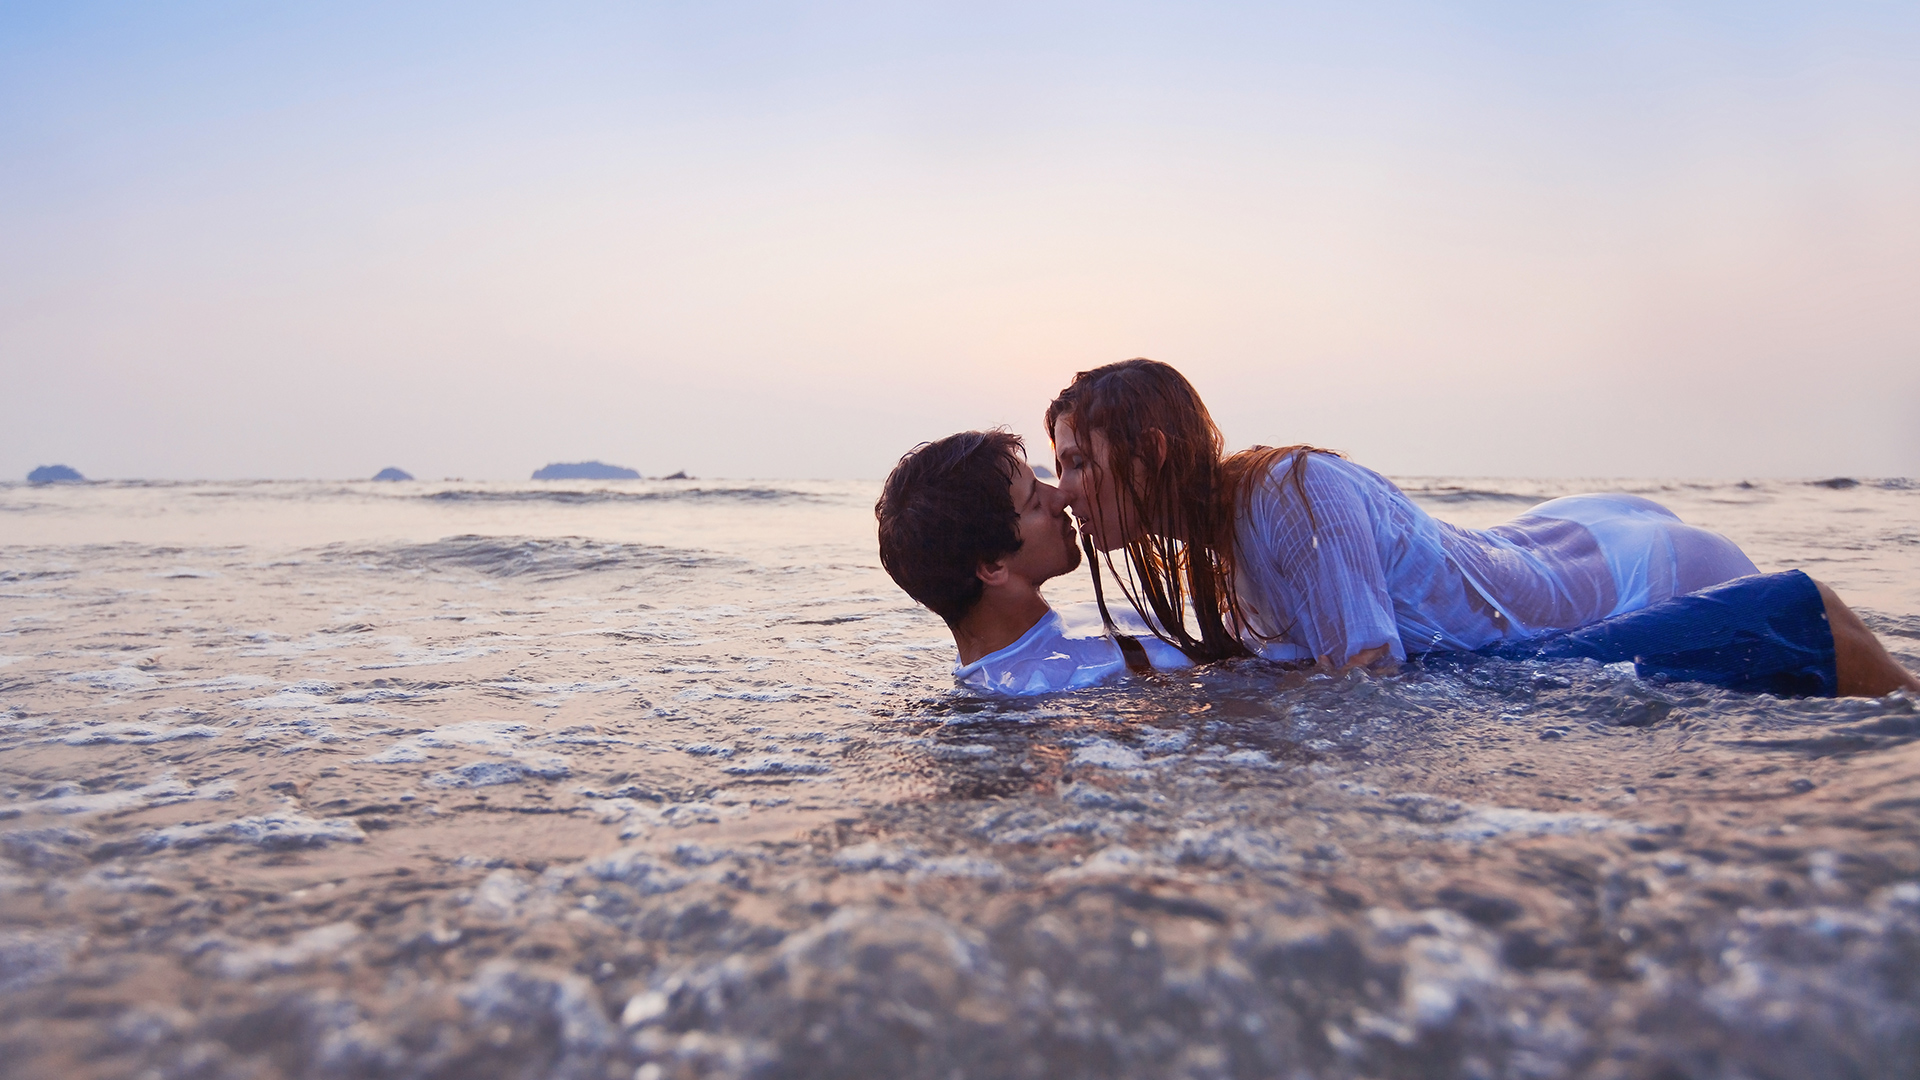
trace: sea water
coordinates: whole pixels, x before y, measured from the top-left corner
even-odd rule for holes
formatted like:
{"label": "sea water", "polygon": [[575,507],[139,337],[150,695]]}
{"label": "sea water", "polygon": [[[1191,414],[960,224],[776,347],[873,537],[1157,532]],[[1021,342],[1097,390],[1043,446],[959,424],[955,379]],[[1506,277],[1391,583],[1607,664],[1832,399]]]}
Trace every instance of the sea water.
{"label": "sea water", "polygon": [[[118,483],[0,488],[0,1072],[10,1077],[1053,1077],[1777,1077],[1914,1075],[1920,1071],[1920,722],[1914,700],[1786,700],[1641,680],[1625,665],[1420,663],[1392,679],[1307,677],[1250,660],[1032,701],[993,702],[955,692],[950,638],[877,567],[870,482],[591,483]],[[1904,482],[1606,483],[1408,480],[1406,489],[1439,517],[1484,526],[1578,489],[1634,490],[1736,539],[1764,570],[1801,567],[1836,587],[1910,667],[1920,667],[1920,485]],[[1089,598],[1084,572],[1048,588],[1056,603]]]}

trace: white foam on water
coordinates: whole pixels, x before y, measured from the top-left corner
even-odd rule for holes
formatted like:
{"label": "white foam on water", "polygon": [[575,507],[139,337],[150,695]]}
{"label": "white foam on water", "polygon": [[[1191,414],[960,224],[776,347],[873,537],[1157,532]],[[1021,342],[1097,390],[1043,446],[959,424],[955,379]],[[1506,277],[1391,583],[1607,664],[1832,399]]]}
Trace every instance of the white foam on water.
{"label": "white foam on water", "polygon": [[488,687],[532,695],[567,696],[611,692],[631,689],[638,685],[632,680],[624,677],[601,681],[579,681],[559,683],[550,682],[546,683],[521,681],[497,681],[480,684]]}
{"label": "white foam on water", "polygon": [[1540,811],[1510,807],[1472,807],[1462,816],[1435,829],[1435,836],[1456,840],[1488,840],[1507,836],[1524,837],[1610,833],[1628,833],[1642,831],[1641,827],[1631,822],[1593,813]]}
{"label": "white foam on water", "polygon": [[223,822],[182,824],[148,832],[140,838],[147,850],[184,849],[217,843],[230,843],[272,850],[284,850],[318,847],[337,842],[360,843],[367,837],[352,818],[315,819],[293,812],[278,812]]}
{"label": "white foam on water", "polygon": [[919,860],[912,871],[916,876],[985,879],[998,879],[1010,876],[1007,870],[1000,862],[988,857],[973,855],[951,855]]}
{"label": "white foam on water", "polygon": [[217,968],[224,977],[235,979],[251,979],[263,974],[292,972],[322,960],[340,959],[339,952],[362,935],[359,925],[344,921],[324,925],[298,934],[284,944],[230,947],[219,956]]}
{"label": "white foam on water", "polygon": [[406,639],[399,639],[401,643],[393,646],[391,650],[396,658],[391,661],[358,665],[359,670],[383,670],[459,663],[492,655],[501,651],[499,646],[474,644],[468,645],[432,647],[419,647],[406,643]]}
{"label": "white foam on water", "polygon": [[79,945],[78,935],[69,932],[0,928],[0,992],[12,992],[57,978],[68,969],[71,955]]}
{"label": "white foam on water", "polygon": [[620,882],[634,888],[644,895],[654,895],[676,891],[697,879],[642,849],[629,847],[589,861],[583,867],[584,872],[602,880]]}
{"label": "white foam on water", "polygon": [[1047,873],[1044,878],[1049,881],[1071,881],[1091,878],[1132,877],[1167,872],[1167,868],[1156,859],[1125,845],[1115,844],[1102,849],[1078,864],[1059,867]]}
{"label": "white foam on water", "polygon": [[144,722],[110,722],[81,728],[58,737],[58,741],[73,746],[104,744],[150,744],[185,738],[215,738],[221,735],[219,730],[204,724],[173,726]]}
{"label": "white foam on water", "polygon": [[180,781],[171,772],[154,782],[136,787],[89,794],[64,794],[4,804],[0,809],[31,813],[48,813],[65,815],[88,814],[154,807],[195,800],[220,800],[232,797],[236,793],[231,783],[219,781],[197,786]]}
{"label": "white foam on water", "polygon": [[766,775],[781,775],[804,776],[825,774],[831,771],[831,767],[822,762],[762,754],[723,766],[722,771],[731,775],[755,776]]}
{"label": "white foam on water", "polygon": [[833,864],[840,869],[855,871],[885,870],[900,871],[915,869],[923,864],[917,853],[897,847],[876,842],[867,842],[839,849],[832,857]]}
{"label": "white foam on water", "polygon": [[1208,827],[1180,829],[1161,850],[1161,856],[1174,863],[1234,864],[1257,870],[1286,870],[1295,868],[1301,860],[1292,850],[1287,836],[1268,830],[1228,824]]}
{"label": "white foam on water", "polygon": [[281,691],[271,696],[247,699],[234,703],[237,707],[251,709],[316,709],[329,706],[333,703],[318,695],[289,689]]}
{"label": "white foam on water", "polygon": [[1081,745],[1072,756],[1071,764],[1109,769],[1134,769],[1146,764],[1141,752],[1106,739],[1096,737]]}
{"label": "white foam on water", "polygon": [[230,674],[211,679],[186,681],[173,683],[174,687],[185,689],[199,689],[210,693],[253,690],[274,684],[275,680],[262,676],[246,674]]}
{"label": "white foam on water", "polygon": [[[1097,1060],[1104,1076],[1381,1075],[1424,1070],[1559,1075],[1600,1063],[1637,1075],[1677,1059],[1764,1073],[1785,1031],[1802,1072],[1900,1073],[1917,1013],[1883,965],[1920,926],[1920,884],[1863,880],[1857,850],[1898,851],[1912,755],[1910,712],[1885,703],[1785,702],[1625,681],[1616,671],[1438,663],[1392,679],[1298,679],[1251,660],[1024,702],[991,703],[952,691],[950,634],[899,595],[872,558],[873,484],[835,487],[833,535],[801,553],[786,510],[680,521],[674,538],[742,555],[730,565],[516,530],[658,542],[665,503],[529,501],[501,484],[501,511],[422,481],[409,494],[344,485],[206,485],[81,492],[127,504],[113,529],[176,528],[180,500],[222,491],[278,512],[272,538],[227,552],[71,547],[89,581],[46,588],[43,618],[0,614],[0,646],[32,654],[2,668],[0,811],[8,919],[70,920],[86,953],[20,968],[51,974],[7,999],[26,1012],[8,1049],[83,1061],[184,1075],[245,1072],[271,1023],[274,1059],[332,1076],[425,1074],[471,1063],[528,1076],[741,1076],[804,1060],[880,1076],[898,1060],[933,1075],[1067,1075]],[[1885,595],[1914,596],[1911,570],[1915,488],[1886,496],[1875,539],[1823,565]],[[1674,713],[1629,731],[1613,714],[1660,694]],[[145,573],[178,563],[221,567],[219,579],[155,584]],[[1778,749],[1774,741],[1842,736],[1860,745],[1842,756]],[[165,760],[189,780],[105,793],[56,779],[146,785]],[[1714,498],[1794,498],[1721,486],[1679,512],[1712,514]],[[167,641],[167,669],[114,644]],[[235,798],[100,821],[219,791]],[[1547,860],[1605,875],[1539,874]],[[389,661],[440,663],[393,676]],[[1298,767],[1290,743],[1322,751]],[[68,1016],[75,991],[98,1007]],[[1050,588],[1086,592],[1081,574]]]}
{"label": "white foam on water", "polygon": [[292,753],[342,742],[357,741],[365,737],[354,733],[339,733],[319,715],[299,717],[284,721],[257,725],[243,734],[243,739],[249,742],[275,745],[281,753]]}
{"label": "white foam on water", "polygon": [[1176,752],[1186,748],[1192,739],[1190,733],[1184,730],[1162,729],[1148,725],[1141,728],[1139,734],[1140,745],[1148,753],[1163,754]]}
{"label": "white foam on water", "polygon": [[59,677],[63,681],[81,683],[95,688],[119,692],[146,690],[160,685],[160,680],[147,672],[133,667],[117,667],[117,668],[78,672]]}
{"label": "white foam on water", "polygon": [[426,781],[429,785],[447,788],[467,788],[519,783],[530,777],[542,779],[560,779],[568,776],[572,768],[566,759],[557,755],[539,755],[513,760],[487,760],[472,762],[432,775]]}
{"label": "white foam on water", "polygon": [[767,689],[724,689],[706,685],[698,685],[684,689],[674,696],[676,701],[691,703],[712,700],[733,700],[764,703],[776,703],[811,699],[822,695],[815,687],[784,684],[778,687]]}
{"label": "white foam on water", "polygon": [[501,757],[513,757],[533,738],[529,724],[516,721],[467,721],[443,726],[402,738],[375,754],[358,760],[376,764],[409,763],[432,759],[434,750],[476,749],[488,754]]}
{"label": "white foam on water", "polygon": [[467,902],[471,906],[496,918],[509,919],[519,915],[521,906],[532,890],[522,875],[512,869],[500,868],[494,870],[475,887]]}
{"label": "white foam on water", "polygon": [[233,654],[245,658],[278,659],[306,658],[318,653],[348,648],[353,642],[337,636],[315,633],[300,639],[291,639],[266,632],[255,632],[247,635],[244,644],[233,647]]}
{"label": "white foam on water", "polygon": [[442,696],[444,690],[424,691],[411,691],[381,687],[341,692],[334,700],[343,704],[356,704],[386,701],[403,701]]}
{"label": "white foam on water", "polygon": [[52,726],[52,722],[44,717],[23,716],[16,714],[0,714],[0,733],[21,733],[42,730]]}
{"label": "white foam on water", "polygon": [[435,728],[413,737],[422,745],[432,747],[481,747],[490,752],[499,752],[503,749],[509,750],[525,740],[530,729],[528,724],[516,721],[468,721]]}

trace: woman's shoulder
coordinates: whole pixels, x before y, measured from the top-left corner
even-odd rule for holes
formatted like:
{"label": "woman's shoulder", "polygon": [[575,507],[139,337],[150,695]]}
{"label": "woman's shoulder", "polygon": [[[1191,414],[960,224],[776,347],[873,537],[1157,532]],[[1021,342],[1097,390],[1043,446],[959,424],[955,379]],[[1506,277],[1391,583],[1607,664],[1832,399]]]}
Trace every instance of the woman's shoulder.
{"label": "woman's shoulder", "polygon": [[1399,494],[1398,488],[1377,472],[1332,452],[1305,450],[1278,456],[1263,468],[1252,493],[1254,503],[1272,507],[1329,498],[1340,499],[1365,498],[1380,494]]}

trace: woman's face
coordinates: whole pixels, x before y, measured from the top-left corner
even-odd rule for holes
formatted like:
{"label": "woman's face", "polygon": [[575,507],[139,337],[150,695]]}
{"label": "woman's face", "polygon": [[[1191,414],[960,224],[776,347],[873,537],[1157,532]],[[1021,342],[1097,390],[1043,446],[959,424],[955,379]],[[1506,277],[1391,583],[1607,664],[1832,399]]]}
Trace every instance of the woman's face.
{"label": "woman's face", "polygon": [[1122,499],[1118,491],[1108,442],[1101,431],[1088,431],[1084,442],[1069,421],[1071,417],[1063,416],[1058,419],[1053,434],[1060,496],[1067,500],[1084,534],[1090,536],[1099,551],[1111,551],[1136,538],[1141,530],[1128,501]]}

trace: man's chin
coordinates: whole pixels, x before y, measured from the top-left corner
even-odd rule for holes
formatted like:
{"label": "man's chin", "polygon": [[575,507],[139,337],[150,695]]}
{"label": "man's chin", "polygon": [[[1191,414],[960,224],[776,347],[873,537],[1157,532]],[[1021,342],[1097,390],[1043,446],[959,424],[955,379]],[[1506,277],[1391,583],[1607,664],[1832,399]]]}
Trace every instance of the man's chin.
{"label": "man's chin", "polygon": [[1083,560],[1081,550],[1076,546],[1068,546],[1069,556],[1056,571],[1047,575],[1042,581],[1048,581],[1073,572],[1080,568]]}

